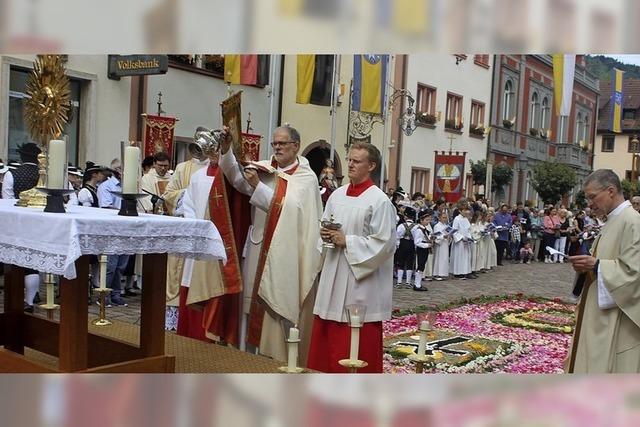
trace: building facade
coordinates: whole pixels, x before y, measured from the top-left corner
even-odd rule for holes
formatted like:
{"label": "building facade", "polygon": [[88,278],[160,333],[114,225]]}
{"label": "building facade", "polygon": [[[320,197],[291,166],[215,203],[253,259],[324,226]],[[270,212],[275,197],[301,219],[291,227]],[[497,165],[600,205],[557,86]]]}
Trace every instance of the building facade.
{"label": "building facade", "polygon": [[639,144],[635,143],[634,138],[640,138],[640,79],[623,78],[623,96],[621,124],[622,133],[615,133],[611,131],[611,115],[612,105],[610,100],[611,96],[611,82],[600,82],[601,98],[598,120],[598,126],[594,150],[594,169],[610,169],[617,173],[620,178],[631,180],[633,168],[633,154],[640,152]]}
{"label": "building facade", "polygon": [[[108,78],[108,55],[67,55],[66,71],[70,79],[71,105],[70,120],[63,131],[68,139],[68,162],[82,166],[89,160],[99,164],[107,164],[120,155],[120,140],[142,140],[143,124],[141,114],[158,114],[158,93],[162,93],[162,115],[176,117],[174,163],[187,159],[186,146],[192,139],[197,126],[216,128],[222,125],[220,104],[231,91],[242,90],[242,129],[246,132],[249,117],[250,133],[262,135],[261,155],[266,157],[270,132],[278,120],[280,71],[278,56],[274,56],[274,64],[269,79],[273,84],[261,85],[227,85],[223,80],[222,61],[220,55],[185,55],[169,57],[169,66],[167,74],[123,77],[116,81]],[[0,159],[19,160],[16,147],[31,140],[23,116],[27,81],[36,56],[1,55],[0,60]]]}
{"label": "building facade", "polygon": [[[397,128],[391,135],[391,141],[389,187],[400,186],[409,193],[420,192],[430,196],[434,193],[434,187],[439,171],[435,170],[436,153],[458,153],[465,156],[464,167],[460,174],[461,196],[473,196],[483,189],[474,184],[470,170],[470,163],[486,159],[487,151],[486,133],[491,95],[492,67],[492,55],[417,54],[403,57],[396,69],[396,87],[406,88],[415,99],[416,129],[411,135],[407,135]],[[406,108],[407,99],[402,99],[402,108],[394,108],[395,119],[390,122],[395,125]]]}
{"label": "building facade", "polygon": [[514,171],[512,183],[492,195],[492,203],[527,201],[534,205],[542,203],[532,185],[533,169],[538,163],[545,161],[565,163],[574,169],[578,178],[576,187],[564,197],[564,203],[570,203],[588,174],[592,171],[597,108],[599,100],[599,81],[585,70],[584,57],[577,55],[570,116],[558,116],[553,100],[553,74],[552,57],[548,55],[497,55],[495,59],[491,113],[491,131],[489,137],[489,161],[495,164],[506,164]]}

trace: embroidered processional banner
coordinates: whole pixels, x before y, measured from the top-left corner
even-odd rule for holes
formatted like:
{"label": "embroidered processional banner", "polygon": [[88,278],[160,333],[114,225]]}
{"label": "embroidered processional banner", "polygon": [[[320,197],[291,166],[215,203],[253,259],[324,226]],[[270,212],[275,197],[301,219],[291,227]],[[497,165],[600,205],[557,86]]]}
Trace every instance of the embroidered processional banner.
{"label": "embroidered processional banner", "polygon": [[466,152],[461,153],[457,152],[436,152],[434,164],[435,175],[433,196],[435,201],[443,197],[448,202],[457,202],[462,196],[464,180],[464,171],[466,156]]}
{"label": "embroidered processional banner", "polygon": [[245,154],[245,158],[242,160],[260,161],[260,142],[263,136],[259,135],[246,133],[242,133],[242,149]]}
{"label": "embroidered processional banner", "polygon": [[144,157],[152,156],[159,152],[166,152],[170,158],[173,158],[173,151],[175,124],[178,119],[173,117],[168,117],[144,114],[142,114],[144,126],[143,140],[144,148]]}
{"label": "embroidered processional banner", "polygon": [[238,91],[226,99],[221,104],[222,115],[223,121],[223,125],[228,127],[233,139],[233,150],[236,158],[244,161],[245,157],[244,146],[242,136],[241,95],[242,91]]}

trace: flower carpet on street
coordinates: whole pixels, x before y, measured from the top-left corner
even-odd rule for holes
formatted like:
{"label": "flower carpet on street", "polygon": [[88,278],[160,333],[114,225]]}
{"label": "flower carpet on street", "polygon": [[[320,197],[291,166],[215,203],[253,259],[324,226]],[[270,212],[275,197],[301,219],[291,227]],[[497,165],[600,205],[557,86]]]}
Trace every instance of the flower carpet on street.
{"label": "flower carpet on street", "polygon": [[[424,371],[431,373],[471,373],[494,372],[517,373],[563,373],[563,366],[572,338],[575,306],[558,300],[530,297],[519,294],[510,296],[482,297],[460,301],[435,309],[435,320],[427,334],[427,360]],[[415,365],[407,356],[418,351],[419,335],[418,327],[419,317],[428,308],[420,307],[410,311],[395,311],[392,319],[383,323],[385,353],[384,358],[384,373],[415,373]]]}

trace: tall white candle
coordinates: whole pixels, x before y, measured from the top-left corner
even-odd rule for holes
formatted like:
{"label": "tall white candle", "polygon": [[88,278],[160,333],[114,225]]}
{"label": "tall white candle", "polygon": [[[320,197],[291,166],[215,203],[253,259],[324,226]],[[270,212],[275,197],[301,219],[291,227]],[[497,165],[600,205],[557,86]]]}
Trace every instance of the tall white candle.
{"label": "tall white candle", "polygon": [[288,350],[288,371],[292,372],[296,370],[297,366],[298,352],[299,330],[296,327],[291,327],[289,331],[289,335]]}
{"label": "tall white candle", "polygon": [[122,187],[123,193],[138,194],[138,185],[140,161],[140,151],[138,147],[130,146],[124,147],[124,171]]}
{"label": "tall white candle", "polygon": [[48,148],[48,164],[47,187],[51,189],[64,189],[65,168],[66,162],[66,142],[63,140],[50,140]]}
{"label": "tall white candle", "polygon": [[418,355],[421,356],[425,356],[426,352],[427,332],[427,331],[429,327],[429,322],[425,320],[421,322],[420,328],[420,338],[418,350]]}
{"label": "tall white candle", "polygon": [[107,256],[105,255],[101,255],[99,260],[100,266],[100,289],[104,290],[106,288]]}
{"label": "tall white candle", "polygon": [[350,354],[349,359],[352,360],[358,360],[359,348],[359,334],[360,330],[359,327],[351,327],[351,335],[350,350]]}

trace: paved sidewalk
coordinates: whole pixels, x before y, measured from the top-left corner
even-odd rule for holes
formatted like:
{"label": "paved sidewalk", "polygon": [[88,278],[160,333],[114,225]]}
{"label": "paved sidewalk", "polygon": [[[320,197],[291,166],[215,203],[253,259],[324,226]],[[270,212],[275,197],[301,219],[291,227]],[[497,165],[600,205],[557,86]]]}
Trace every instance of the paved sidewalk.
{"label": "paved sidewalk", "polygon": [[[480,278],[473,280],[467,280],[451,279],[439,282],[422,282],[430,290],[426,292],[417,292],[410,289],[394,289],[394,308],[406,309],[422,305],[434,306],[458,300],[463,297],[469,298],[483,295],[487,296],[520,293],[541,297],[567,299],[571,292],[574,273],[570,266],[566,264],[552,264],[536,263],[527,265],[510,263],[506,261],[504,267],[496,267],[495,271],[480,274]],[[130,306],[107,308],[107,318],[124,322],[136,324],[140,324],[140,296],[124,298]],[[90,318],[97,317],[99,308],[95,303],[89,306]],[[0,311],[2,310],[4,299],[4,291],[0,288]],[[46,292],[43,286],[39,292],[44,303]],[[45,313],[37,308],[35,313]],[[0,285],[3,285],[3,279],[0,275]]]}

